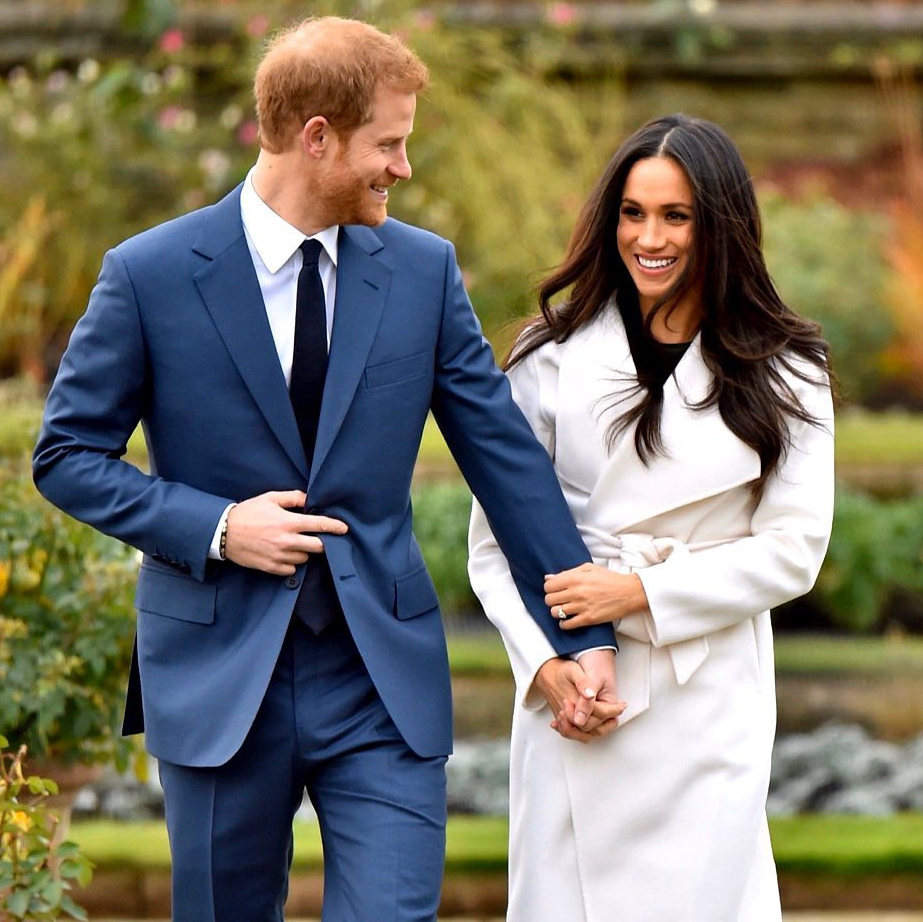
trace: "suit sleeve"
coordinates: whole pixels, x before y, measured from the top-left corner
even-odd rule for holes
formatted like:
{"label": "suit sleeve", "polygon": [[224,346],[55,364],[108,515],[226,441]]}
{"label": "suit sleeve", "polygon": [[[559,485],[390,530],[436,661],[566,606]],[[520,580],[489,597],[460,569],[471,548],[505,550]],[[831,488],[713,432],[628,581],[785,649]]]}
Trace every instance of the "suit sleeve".
{"label": "suit sleeve", "polygon": [[[494,536],[482,507],[474,501],[469,530],[469,580],[487,616],[500,632],[508,653],[520,703],[529,709],[537,709],[544,705],[544,698],[534,690],[535,676],[542,664],[556,655],[556,651],[526,610],[519,595],[507,561]],[[554,452],[554,425],[549,413],[545,411],[541,378],[537,368],[536,354],[534,353],[511,371],[509,377],[514,397],[528,420],[538,440],[552,457]]]}
{"label": "suit sleeve", "polygon": [[554,652],[565,655],[592,647],[614,645],[614,633],[610,625],[600,625],[572,632],[562,632],[544,604],[543,575],[574,567],[591,558],[574,524],[548,456],[513,399],[508,380],[498,368],[466,294],[451,244],[447,244],[444,298],[432,408],[436,420],[465,479],[483,509],[498,544],[505,555],[522,603]]}
{"label": "suit sleeve", "polygon": [[151,386],[142,327],[135,295],[125,264],[117,250],[107,253],[86,312],[76,326],[47,400],[43,422],[33,459],[33,474],[37,487],[48,500],[72,516],[152,556],[166,560],[202,580],[212,535],[223,511],[230,500],[149,475],[123,460],[128,440],[143,417]]}
{"label": "suit sleeve", "polygon": [[816,580],[825,555],[832,525],[834,492],[833,404],[829,385],[791,381],[807,412],[818,422],[814,425],[798,421],[791,425],[791,447],[770,478],[753,513],[748,534],[703,550],[672,554],[663,564],[636,571],[645,588],[651,614],[644,619],[652,643],[659,647],[711,633],[744,620],[808,592]]}

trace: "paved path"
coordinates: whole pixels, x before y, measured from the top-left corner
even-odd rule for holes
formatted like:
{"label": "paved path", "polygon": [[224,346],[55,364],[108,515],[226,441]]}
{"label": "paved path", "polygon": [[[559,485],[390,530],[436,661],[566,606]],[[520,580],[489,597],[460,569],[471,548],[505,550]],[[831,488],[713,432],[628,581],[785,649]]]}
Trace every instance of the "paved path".
{"label": "paved path", "polygon": [[[785,914],[784,922],[923,922],[923,912],[902,912],[871,911],[854,913],[844,912],[794,912]],[[503,922],[503,920],[493,917],[479,916],[475,917],[452,917],[444,922]],[[98,919],[94,922],[133,922],[131,920]],[[291,919],[287,922],[320,922],[315,919]],[[148,922],[157,922],[157,920],[148,920]]]}

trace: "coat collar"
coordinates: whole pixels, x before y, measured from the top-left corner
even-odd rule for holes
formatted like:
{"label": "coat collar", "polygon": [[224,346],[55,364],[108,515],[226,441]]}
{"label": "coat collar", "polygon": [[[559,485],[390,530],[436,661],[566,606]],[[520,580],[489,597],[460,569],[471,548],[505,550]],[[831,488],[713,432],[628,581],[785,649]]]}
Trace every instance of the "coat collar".
{"label": "coat collar", "polygon": [[[633,426],[620,436],[610,454],[605,446],[606,430],[620,411],[612,395],[627,394],[636,373],[622,319],[613,304],[593,323],[566,342],[560,363],[558,398],[559,418],[569,431],[558,430],[558,452],[564,446],[594,445],[598,475],[591,489],[585,518],[612,533],[634,530],[656,516],[721,493],[759,478],[760,462],[756,452],[737,438],[725,425],[716,407],[700,410],[693,407],[709,393],[713,378],[702,357],[700,336],[696,337],[664,386],[662,428],[665,451],[644,464],[635,450]],[[579,408],[575,414],[566,413],[568,405]]]}

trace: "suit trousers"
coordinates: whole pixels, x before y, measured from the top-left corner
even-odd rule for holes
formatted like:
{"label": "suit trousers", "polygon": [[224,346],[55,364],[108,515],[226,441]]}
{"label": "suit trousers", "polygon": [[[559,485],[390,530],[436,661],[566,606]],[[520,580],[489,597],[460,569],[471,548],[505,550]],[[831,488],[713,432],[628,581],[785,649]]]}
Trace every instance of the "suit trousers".
{"label": "suit trousers", "polygon": [[173,867],[173,922],[282,922],[292,855],[292,822],[306,789],[318,815],[324,854],[323,922],[435,922],[444,864],[446,812],[445,757],[420,758],[408,748],[388,715],[370,679],[342,616],[317,635],[294,617],[266,694],[246,742],[229,762],[217,768],[194,768],[160,762]]}

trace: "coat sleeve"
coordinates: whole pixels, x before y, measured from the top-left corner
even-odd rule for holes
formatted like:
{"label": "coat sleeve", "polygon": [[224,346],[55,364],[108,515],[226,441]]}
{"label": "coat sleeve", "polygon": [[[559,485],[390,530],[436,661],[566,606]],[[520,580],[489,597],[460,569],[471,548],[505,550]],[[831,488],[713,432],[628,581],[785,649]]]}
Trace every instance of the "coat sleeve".
{"label": "coat sleeve", "polygon": [[150,390],[148,363],[138,306],[127,268],[118,250],[108,252],[85,314],[76,325],[46,403],[43,423],[33,458],[33,474],[37,487],[48,500],[69,514],[130,545],[203,578],[208,552],[219,518],[230,500],[149,475],[122,459],[129,439],[143,416]]}
{"label": "coat sleeve", "polygon": [[664,563],[637,571],[648,597],[650,616],[644,616],[651,642],[658,647],[702,636],[740,622],[806,593],[814,585],[827,549],[833,518],[834,468],[833,408],[830,388],[826,382],[814,384],[795,379],[790,383],[815,424],[796,421],[791,425],[789,450],[765,485],[751,518],[749,534],[702,550],[672,554]]}
{"label": "coat sleeve", "polygon": [[[500,632],[508,653],[517,689],[517,698],[526,708],[539,709],[544,703],[544,698],[533,690],[535,675],[543,663],[557,655],[556,650],[528,613],[519,595],[506,558],[495,538],[482,507],[474,501],[469,529],[469,558],[468,569],[470,582],[488,618]],[[554,453],[553,409],[543,404],[552,389],[541,387],[537,353],[533,353],[510,372],[509,377],[513,394],[538,440],[551,457]]]}
{"label": "coat sleeve", "polygon": [[543,575],[583,564],[591,558],[573,521],[547,452],[542,448],[512,396],[508,380],[498,368],[466,294],[451,244],[447,244],[443,312],[437,348],[437,360],[432,407],[433,415],[465,479],[484,511],[499,545],[506,556],[517,590],[530,616],[557,654],[568,654],[594,647],[614,644],[611,625],[599,625],[573,632],[561,632],[544,603]]}

